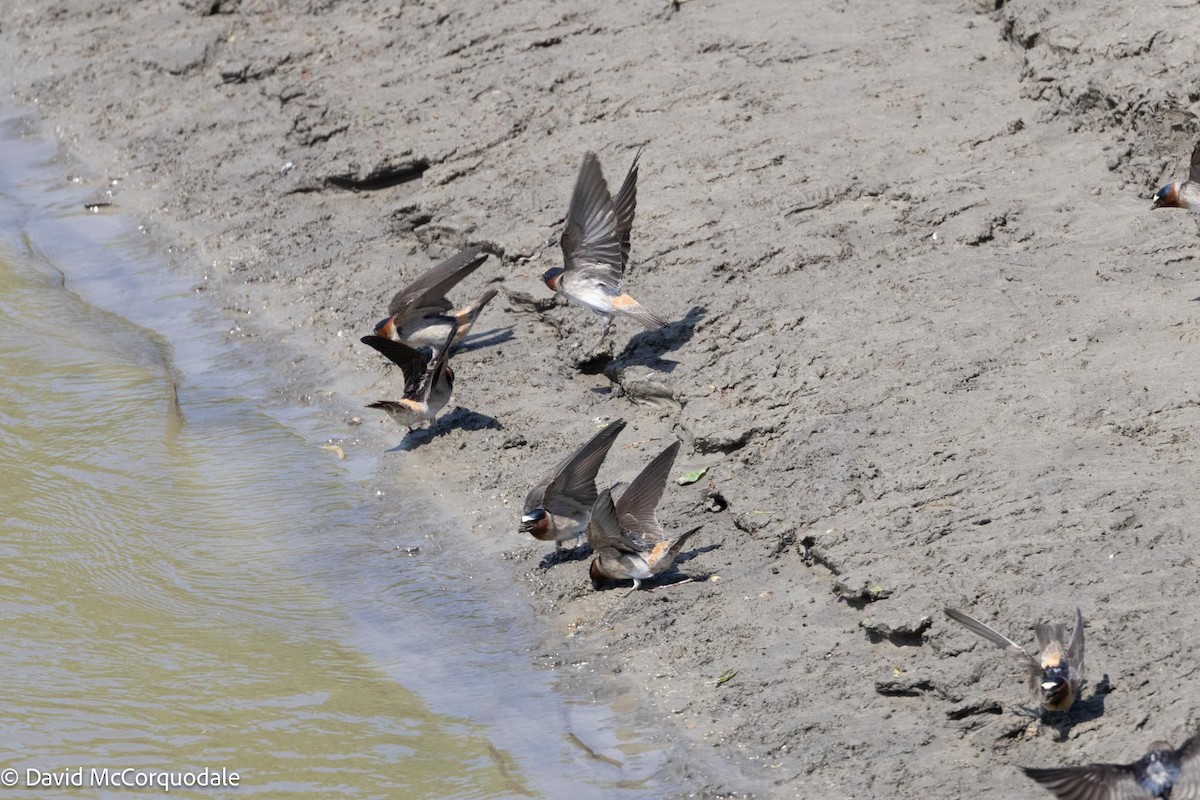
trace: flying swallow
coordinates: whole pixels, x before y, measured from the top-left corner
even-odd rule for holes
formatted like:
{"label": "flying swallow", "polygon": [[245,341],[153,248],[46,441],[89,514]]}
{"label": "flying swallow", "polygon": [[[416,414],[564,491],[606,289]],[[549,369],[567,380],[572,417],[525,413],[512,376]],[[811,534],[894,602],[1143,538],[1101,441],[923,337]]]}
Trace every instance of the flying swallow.
{"label": "flying swallow", "polygon": [[607,580],[633,580],[631,592],[640,588],[641,582],[669,569],[688,538],[704,526],[697,526],[673,539],[667,537],[656,518],[655,509],[662,495],[667,477],[681,444],[676,441],[655,458],[629,485],[614,504],[611,489],[603,490],[594,504],[587,530],[587,540],[596,554],[589,567],[589,574],[594,588],[598,589]]}
{"label": "flying swallow", "polygon": [[978,635],[1006,650],[1007,654],[1021,665],[1026,673],[1031,696],[1045,711],[1065,711],[1073,705],[1083,685],[1084,667],[1084,642],[1083,621],[1080,609],[1076,609],[1075,622],[1069,644],[1065,644],[1065,627],[1061,624],[1039,624],[1034,628],[1039,650],[1039,657],[1035,659],[1022,647],[983,623],[955,609],[945,608],[946,615]]}
{"label": "flying swallow", "polygon": [[1194,735],[1179,748],[1174,750],[1168,742],[1156,742],[1145,756],[1130,764],[1101,763],[1082,766],[1054,768],[1021,768],[1029,777],[1046,787],[1060,800],[1193,800],[1200,797],[1200,735]]}
{"label": "flying swallow", "polygon": [[402,369],[405,381],[403,398],[397,401],[383,400],[372,403],[366,407],[384,410],[400,425],[408,427],[411,433],[413,427],[424,421],[432,421],[449,400],[453,389],[454,373],[448,362],[451,343],[457,331],[451,327],[430,361],[420,352],[402,343],[378,336],[363,336],[361,341],[377,350]]}
{"label": "flying swallow", "polygon": [[543,274],[542,279],[550,289],[606,318],[603,339],[617,314],[629,316],[648,329],[658,329],[668,324],[620,289],[630,251],[630,235],[636,209],[636,187],[639,151],[614,201],[603,176],[596,154],[586,152],[575,186],[561,239],[564,266],[552,268]]}
{"label": "flying swallow", "polygon": [[1170,207],[1183,208],[1193,212],[1200,213],[1200,142],[1193,150],[1190,163],[1188,180],[1180,182],[1174,182],[1161,187],[1155,194],[1152,209]]}
{"label": "flying swallow", "polygon": [[485,305],[498,293],[495,288],[490,289],[474,302],[456,312],[445,294],[487,260],[487,253],[477,246],[459,252],[424,273],[394,296],[388,306],[388,316],[376,325],[374,331],[377,336],[400,342],[415,348],[427,347],[436,350],[442,346],[447,337],[447,332],[452,329],[456,332],[452,343],[457,344],[465,337]]}
{"label": "flying swallow", "polygon": [[579,449],[556,466],[550,474],[527,494],[519,530],[543,541],[555,541],[556,549],[561,548],[563,542],[578,537],[586,531],[592,508],[598,493],[595,481],[597,473],[615,439],[626,423],[618,418],[593,436]]}

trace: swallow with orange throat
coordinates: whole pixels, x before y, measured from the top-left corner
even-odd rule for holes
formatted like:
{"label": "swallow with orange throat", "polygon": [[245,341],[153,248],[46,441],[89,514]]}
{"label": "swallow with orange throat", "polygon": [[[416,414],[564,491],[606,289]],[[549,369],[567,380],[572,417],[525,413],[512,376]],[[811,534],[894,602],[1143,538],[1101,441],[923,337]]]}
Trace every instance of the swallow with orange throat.
{"label": "swallow with orange throat", "polygon": [[563,266],[550,269],[541,277],[549,288],[571,301],[589,308],[606,319],[600,341],[605,338],[616,315],[628,316],[652,331],[668,324],[662,318],[642,306],[621,288],[630,253],[631,230],[635,214],[639,151],[615,199],[611,196],[595,153],[586,152],[575,186],[560,243],[563,254]]}
{"label": "swallow with orange throat", "polygon": [[1200,142],[1193,149],[1191,156],[1188,180],[1175,182],[1162,186],[1155,194],[1152,209],[1165,208],[1181,208],[1196,213],[1200,213]]}
{"label": "swallow with orange throat", "polygon": [[661,498],[667,478],[680,446],[678,441],[668,447],[645,468],[614,501],[611,487],[600,493],[593,507],[587,530],[587,541],[596,554],[588,569],[593,588],[598,589],[607,581],[633,580],[631,593],[641,587],[642,582],[669,570],[688,539],[704,526],[697,526],[674,538],[666,535],[656,517],[656,508]]}
{"label": "swallow with orange throat", "polygon": [[453,389],[454,373],[449,364],[449,350],[456,331],[451,327],[431,359],[427,359],[422,353],[402,343],[378,336],[364,336],[361,341],[377,350],[399,367],[404,375],[404,392],[401,400],[383,400],[372,403],[366,407],[383,410],[396,422],[412,431],[415,426],[426,421],[432,423],[438,413],[449,401]]}
{"label": "swallow with orange throat", "polygon": [[449,332],[453,330],[452,344],[458,344],[467,334],[483,309],[498,294],[495,288],[489,289],[474,302],[457,311],[445,296],[449,291],[486,261],[487,253],[477,246],[461,251],[433,267],[395,294],[388,306],[388,316],[375,326],[375,335],[405,344],[416,349],[424,347],[436,350],[442,347]]}
{"label": "swallow with orange throat", "polygon": [[1200,735],[1194,735],[1178,749],[1172,748],[1168,742],[1155,742],[1143,757],[1130,764],[1096,763],[1088,765],[1053,768],[1022,768],[1026,775],[1045,787],[1061,800],[1195,800],[1200,797]]}
{"label": "swallow with orange throat", "polygon": [[953,608],[945,608],[948,617],[1002,649],[1021,666],[1026,674],[1030,695],[1042,710],[1056,712],[1070,709],[1082,689],[1084,681],[1084,631],[1081,611],[1077,608],[1074,625],[1069,642],[1066,638],[1064,624],[1036,624],[1035,631],[1039,653],[1036,659],[1022,647],[985,624]]}
{"label": "swallow with orange throat", "polygon": [[578,538],[585,533],[598,492],[595,479],[599,469],[618,435],[625,426],[625,422],[618,418],[595,434],[577,450],[561,462],[527,494],[519,531],[530,534],[536,539],[555,542],[556,550],[563,546],[563,542]]}

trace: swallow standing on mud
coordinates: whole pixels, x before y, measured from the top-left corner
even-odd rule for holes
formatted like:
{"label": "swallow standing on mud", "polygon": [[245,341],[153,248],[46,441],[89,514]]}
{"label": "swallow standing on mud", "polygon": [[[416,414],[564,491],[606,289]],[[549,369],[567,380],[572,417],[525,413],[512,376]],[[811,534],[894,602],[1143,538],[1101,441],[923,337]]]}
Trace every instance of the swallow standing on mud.
{"label": "swallow standing on mud", "polygon": [[430,361],[421,353],[402,343],[378,336],[364,336],[361,341],[377,350],[402,369],[405,381],[403,399],[396,401],[384,400],[371,403],[366,407],[384,410],[399,424],[411,430],[423,421],[431,422],[450,399],[453,387],[454,373],[448,362],[451,343],[457,331],[451,327]]}
{"label": "swallow standing on mud", "polygon": [[1022,768],[1029,777],[1046,787],[1060,800],[1193,800],[1200,797],[1200,735],[1194,735],[1177,750],[1165,742],[1156,742],[1145,756],[1130,764],[1101,763],[1082,766],[1054,768]]}
{"label": "swallow standing on mud", "polygon": [[605,338],[616,314],[629,316],[648,329],[660,328],[668,324],[621,290],[621,286],[630,250],[630,235],[635,213],[639,150],[614,202],[603,176],[596,154],[586,152],[575,186],[561,239],[564,266],[547,270],[542,277],[547,286],[569,300],[589,308],[607,319],[600,341]]}
{"label": "swallow standing on mud", "polygon": [[1193,212],[1200,213],[1200,142],[1193,150],[1191,157],[1188,180],[1180,182],[1173,182],[1162,187],[1156,192],[1152,209],[1171,207],[1186,209]]}
{"label": "swallow standing on mud", "polygon": [[1029,655],[1022,647],[983,623],[955,609],[945,608],[948,617],[1005,650],[1009,656],[1018,662],[1026,672],[1031,696],[1045,711],[1065,711],[1073,705],[1083,685],[1084,667],[1084,642],[1083,621],[1080,609],[1076,609],[1075,622],[1069,644],[1065,644],[1065,627],[1061,624],[1039,624],[1034,628],[1040,654],[1037,659]]}
{"label": "swallow standing on mud", "polygon": [[656,518],[655,509],[662,495],[667,477],[680,447],[678,440],[655,458],[629,485],[614,504],[611,489],[607,489],[599,495],[593,507],[587,530],[587,540],[596,554],[589,567],[589,575],[594,588],[599,589],[603,582],[613,580],[633,580],[631,592],[640,588],[642,581],[669,570],[688,538],[704,526],[697,526],[673,539],[668,538]]}
{"label": "swallow standing on mud", "polygon": [[465,337],[485,305],[498,293],[496,289],[490,289],[474,302],[458,311],[453,311],[453,306],[445,295],[451,289],[480,266],[488,257],[478,246],[461,251],[427,271],[394,296],[388,306],[388,316],[375,326],[375,335],[403,343],[415,348],[427,347],[436,350],[444,345],[448,331],[455,330],[452,344],[457,344]]}
{"label": "swallow standing on mud", "polygon": [[555,541],[556,550],[561,548],[563,542],[579,537],[586,531],[592,507],[598,495],[595,479],[599,469],[616,438],[626,423],[618,418],[596,434],[574,453],[557,465],[551,473],[527,494],[520,526],[521,532],[530,534],[541,541]]}

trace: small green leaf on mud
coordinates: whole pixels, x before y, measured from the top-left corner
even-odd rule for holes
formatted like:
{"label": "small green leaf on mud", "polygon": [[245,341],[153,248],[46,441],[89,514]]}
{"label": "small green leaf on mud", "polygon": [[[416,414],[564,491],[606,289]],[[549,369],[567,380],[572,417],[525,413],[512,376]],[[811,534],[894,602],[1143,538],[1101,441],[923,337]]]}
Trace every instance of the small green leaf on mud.
{"label": "small green leaf on mud", "polygon": [[737,669],[727,669],[717,678],[716,685],[719,686],[733,679],[737,674]]}
{"label": "small green leaf on mud", "polygon": [[692,484],[700,480],[707,472],[709,468],[707,466],[687,472],[680,476],[677,481],[679,485],[687,485]]}

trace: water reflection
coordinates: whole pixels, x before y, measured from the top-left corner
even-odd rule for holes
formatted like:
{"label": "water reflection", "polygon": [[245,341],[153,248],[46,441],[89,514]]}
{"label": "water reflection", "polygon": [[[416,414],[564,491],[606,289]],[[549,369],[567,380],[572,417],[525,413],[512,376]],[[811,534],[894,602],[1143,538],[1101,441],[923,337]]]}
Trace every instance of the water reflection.
{"label": "water reflection", "polygon": [[275,795],[282,791],[369,796],[398,792],[415,796],[491,797],[511,794],[515,769],[495,764],[494,747],[475,725],[430,713],[417,698],[329,635],[342,616],[322,593],[310,591],[286,558],[294,521],[313,517],[313,496],[337,502],[339,493],[321,484],[322,470],[278,424],[237,400],[203,398],[185,391],[180,409],[161,343],[123,320],[84,305],[27,261],[36,254],[8,251],[0,260],[0,440],[0,508],[4,508],[0,610],[6,625],[0,655],[6,677],[0,688],[7,719],[1,737],[6,765],[52,771],[85,766],[165,770],[224,766],[242,773],[242,793]]}

